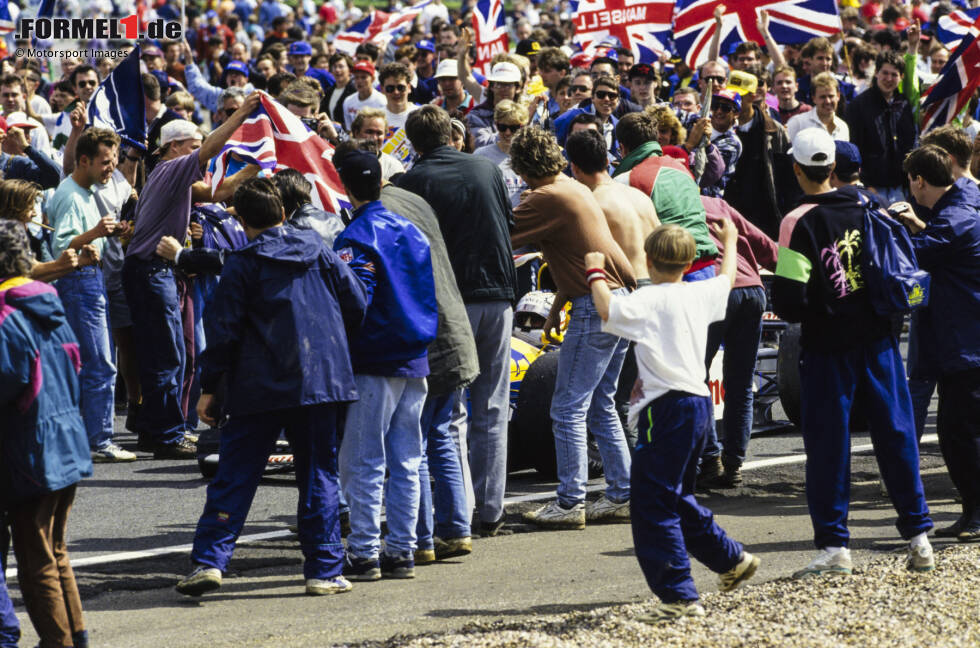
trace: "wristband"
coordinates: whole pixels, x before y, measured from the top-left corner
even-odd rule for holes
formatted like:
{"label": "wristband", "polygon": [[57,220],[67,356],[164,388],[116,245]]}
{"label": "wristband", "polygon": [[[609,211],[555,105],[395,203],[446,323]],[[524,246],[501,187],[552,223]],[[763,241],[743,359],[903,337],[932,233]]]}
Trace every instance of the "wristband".
{"label": "wristband", "polygon": [[593,281],[600,280],[606,280],[606,274],[604,269],[598,268],[588,269],[586,275],[587,284],[591,285]]}

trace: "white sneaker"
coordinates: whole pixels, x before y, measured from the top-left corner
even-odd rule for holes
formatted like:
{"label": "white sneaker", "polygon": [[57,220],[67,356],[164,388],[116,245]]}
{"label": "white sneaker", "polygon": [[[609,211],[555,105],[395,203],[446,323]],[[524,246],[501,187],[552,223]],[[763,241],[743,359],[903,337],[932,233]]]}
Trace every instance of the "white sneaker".
{"label": "white sneaker", "polygon": [[201,565],[197,565],[191,573],[176,585],[176,591],[184,595],[197,597],[203,594],[217,589],[221,586],[222,580],[222,574],[218,569]]}
{"label": "white sneaker", "polygon": [[587,521],[630,522],[630,501],[616,502],[610,499],[603,493],[595,502],[585,502],[585,516]]}
{"label": "white sneaker", "polygon": [[306,579],[306,595],[317,596],[336,594],[347,592],[352,589],[352,585],[343,575],[329,579]]}
{"label": "white sneaker", "polygon": [[569,509],[564,508],[555,500],[535,510],[528,512],[523,515],[524,520],[539,526],[560,529],[585,529],[586,511],[584,503],[579,503]]}
{"label": "white sneaker", "polygon": [[720,587],[720,591],[725,592],[732,591],[755,574],[761,562],[760,558],[753,555],[748,552],[743,551],[739,561],[733,568],[719,575]]}
{"label": "white sneaker", "polygon": [[635,616],[635,620],[641,622],[649,624],[657,624],[662,622],[671,621],[684,617],[705,617],[705,611],[703,607],[697,600],[693,601],[679,601],[672,603],[660,603],[653,607],[649,613]]}
{"label": "white sneaker", "polygon": [[121,448],[111,443],[105,447],[92,452],[92,461],[96,463],[105,463],[128,462],[135,461],[138,457],[133,453]]}
{"label": "white sneaker", "polygon": [[924,544],[915,545],[910,542],[906,563],[906,568],[911,571],[918,572],[926,572],[934,570],[935,566],[935,560],[932,547],[928,540],[925,540]]}
{"label": "white sneaker", "polygon": [[852,571],[852,565],[851,556],[848,548],[831,547],[821,549],[815,559],[808,564],[805,568],[794,573],[792,578],[801,578],[813,575],[831,574],[850,575]]}

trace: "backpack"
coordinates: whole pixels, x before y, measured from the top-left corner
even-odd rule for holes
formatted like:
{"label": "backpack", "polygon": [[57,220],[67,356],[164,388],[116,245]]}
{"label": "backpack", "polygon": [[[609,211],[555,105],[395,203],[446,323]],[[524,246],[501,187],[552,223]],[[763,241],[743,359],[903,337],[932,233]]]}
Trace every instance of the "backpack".
{"label": "backpack", "polygon": [[861,261],[861,268],[873,309],[880,315],[887,316],[907,313],[927,305],[929,300],[930,274],[919,267],[910,236],[903,225],[888,215],[873,198],[861,193],[859,203],[864,208],[863,247]]}

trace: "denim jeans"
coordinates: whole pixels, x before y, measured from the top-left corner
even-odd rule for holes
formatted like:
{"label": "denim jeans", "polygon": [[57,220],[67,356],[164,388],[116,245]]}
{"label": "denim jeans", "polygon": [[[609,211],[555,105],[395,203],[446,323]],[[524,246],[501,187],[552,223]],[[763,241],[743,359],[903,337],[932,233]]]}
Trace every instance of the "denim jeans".
{"label": "denim jeans", "polygon": [[[433,536],[452,538],[471,535],[470,517],[459,454],[450,429],[458,392],[454,391],[448,394],[427,397],[422,413],[421,428],[423,437],[422,454],[419,471],[420,483],[420,510],[416,529],[418,548],[433,549]],[[434,480],[434,487],[430,482],[430,473]]]}
{"label": "denim jeans", "polygon": [[140,412],[140,422],[151,442],[163,444],[175,443],[182,438],[186,425],[181,405],[181,391],[185,361],[185,350],[182,320],[173,267],[161,259],[147,261],[127,256],[123,269],[123,282],[134,325],[133,335],[139,366],[142,401]]}
{"label": "denim jeans", "polygon": [[475,339],[481,372],[469,388],[471,408],[468,434],[469,460],[476,506],[481,522],[494,523],[504,515],[503,499],[505,495],[507,472],[507,443],[509,408],[510,366],[510,344],[513,322],[513,312],[509,301],[491,301],[466,304],[467,313]]}
{"label": "denim jeans", "polygon": [[[18,620],[6,586],[4,573],[6,565],[0,565],[0,648],[17,648],[21,632]],[[5,532],[6,522],[2,514],[0,514],[0,523]],[[0,551],[6,552],[5,542],[0,542]],[[0,531],[1,536],[4,531]]]}
{"label": "denim jeans", "polygon": [[[348,538],[349,552],[360,558],[377,558],[380,551],[382,498],[386,495],[385,509],[388,529],[385,552],[393,556],[410,556],[416,548],[416,529],[420,500],[419,472],[422,450],[421,416],[427,391],[425,378],[402,378],[355,374],[355,380],[360,399],[349,407],[340,453],[340,483],[350,510],[351,533]],[[390,475],[386,484],[384,479],[386,467]]]}
{"label": "denim jeans", "polygon": [[[630,453],[614,401],[618,379],[629,341],[601,331],[601,320],[589,294],[572,300],[572,310],[569,325],[560,350],[555,388],[550,411],[555,439],[559,484],[557,492],[559,503],[566,508],[584,501],[588,469],[587,460],[587,430],[591,431],[596,441],[603,463],[607,485],[606,496],[616,501],[628,500],[630,496]],[[613,295],[626,295],[626,289],[617,289]]]}
{"label": "denim jeans", "polygon": [[[720,345],[724,344],[723,371],[723,381],[725,404],[723,416],[724,445],[724,456],[740,464],[744,461],[753,424],[753,385],[756,359],[762,328],[762,316],[766,303],[765,290],[758,285],[732,289],[729,294],[725,320],[710,325],[707,346],[707,366],[709,367]],[[718,456],[721,452],[713,420],[705,447],[704,456]]]}
{"label": "denim jeans", "polygon": [[66,317],[79,342],[82,364],[80,376],[81,398],[81,411],[91,449],[96,450],[110,445],[113,436],[114,394],[116,367],[112,361],[107,313],[107,302],[103,276],[100,268],[88,265],[57,281],[56,286],[65,309]]}

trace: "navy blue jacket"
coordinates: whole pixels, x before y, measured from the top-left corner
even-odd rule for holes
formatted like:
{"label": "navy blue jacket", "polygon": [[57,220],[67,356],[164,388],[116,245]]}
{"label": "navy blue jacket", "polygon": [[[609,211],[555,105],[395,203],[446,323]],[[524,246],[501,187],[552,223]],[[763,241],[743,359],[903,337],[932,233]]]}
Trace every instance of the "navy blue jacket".
{"label": "navy blue jacket", "polygon": [[929,306],[918,313],[919,371],[928,378],[980,367],[980,212],[980,192],[975,182],[962,178],[941,197],[929,214],[926,229],[911,237],[920,266],[932,274]]}
{"label": "navy blue jacket", "polygon": [[0,170],[3,174],[4,179],[20,179],[35,182],[40,185],[42,189],[56,188],[61,180],[61,169],[49,156],[29,146],[24,149],[24,155],[12,156],[6,153],[0,153]]}
{"label": "navy blue jacket", "polygon": [[16,278],[0,283],[0,422],[0,507],[63,489],[93,474],[88,440],[79,409],[80,391],[78,376],[81,366],[81,358],[76,338],[66,319],[63,306],[53,286],[25,278]]}
{"label": "navy blue jacket", "polygon": [[325,247],[316,232],[284,226],[266,230],[242,248],[228,254],[211,304],[206,308],[204,320],[208,344],[202,356],[201,386],[204,393],[215,393],[224,374],[227,378],[226,413],[233,416],[325,403],[357,400],[348,340],[362,324],[368,301],[364,286],[334,252]]}
{"label": "navy blue jacket", "polygon": [[352,223],[336,238],[334,248],[362,281],[367,291],[369,306],[363,327],[352,341],[351,350],[354,369],[357,374],[405,377],[423,377],[429,375],[427,349],[437,335],[438,315],[429,242],[417,227],[402,217],[386,210],[380,200],[364,204],[354,211]]}

